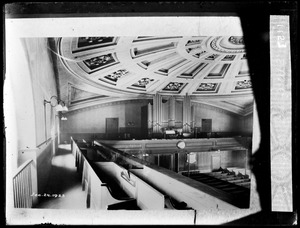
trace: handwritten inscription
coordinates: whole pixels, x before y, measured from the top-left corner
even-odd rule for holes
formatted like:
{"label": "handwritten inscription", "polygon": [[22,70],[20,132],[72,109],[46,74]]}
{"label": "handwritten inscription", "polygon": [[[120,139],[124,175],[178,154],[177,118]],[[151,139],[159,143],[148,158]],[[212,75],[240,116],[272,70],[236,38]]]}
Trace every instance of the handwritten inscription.
{"label": "handwritten inscription", "polygon": [[55,194],[51,193],[53,194],[45,193],[41,194],[37,193],[32,193],[32,195],[30,196],[35,197],[45,197],[54,198],[58,198],[65,197],[65,195],[63,194]]}

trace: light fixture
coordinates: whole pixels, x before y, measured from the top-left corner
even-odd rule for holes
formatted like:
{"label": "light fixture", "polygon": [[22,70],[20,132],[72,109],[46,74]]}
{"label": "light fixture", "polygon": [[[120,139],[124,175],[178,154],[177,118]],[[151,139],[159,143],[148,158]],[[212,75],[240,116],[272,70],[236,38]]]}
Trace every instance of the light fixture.
{"label": "light fixture", "polygon": [[67,106],[66,106],[64,101],[58,99],[57,96],[52,96],[50,99],[50,101],[44,100],[44,104],[45,106],[48,102],[52,107],[55,107],[55,109],[58,113],[60,111],[64,112],[68,111],[68,110]]}
{"label": "light fixture", "polygon": [[62,115],[61,120],[67,120],[67,117],[63,116]]}

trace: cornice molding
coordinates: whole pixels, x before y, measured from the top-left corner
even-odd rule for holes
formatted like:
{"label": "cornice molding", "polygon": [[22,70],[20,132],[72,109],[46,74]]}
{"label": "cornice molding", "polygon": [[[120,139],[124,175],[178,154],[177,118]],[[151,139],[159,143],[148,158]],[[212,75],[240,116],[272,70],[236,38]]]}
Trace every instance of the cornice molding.
{"label": "cornice molding", "polygon": [[95,109],[117,105],[124,104],[132,104],[143,103],[147,104],[152,100],[144,99],[139,99],[129,98],[131,99],[125,98],[103,98],[103,99],[87,103],[83,104],[75,105],[71,107],[67,113],[64,114],[68,116],[71,115],[73,115],[77,113],[83,112]]}
{"label": "cornice molding", "polygon": [[219,105],[213,104],[208,104],[204,102],[193,102],[192,100],[193,105],[197,107],[208,109],[213,111],[217,111],[217,112],[226,114],[237,117],[241,118],[243,116],[242,114],[227,110],[218,106]]}

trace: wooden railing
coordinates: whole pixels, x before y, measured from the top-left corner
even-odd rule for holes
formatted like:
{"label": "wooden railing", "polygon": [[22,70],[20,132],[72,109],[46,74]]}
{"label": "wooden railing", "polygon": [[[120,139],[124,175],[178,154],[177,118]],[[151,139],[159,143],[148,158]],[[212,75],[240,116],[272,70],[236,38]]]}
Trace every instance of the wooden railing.
{"label": "wooden railing", "polygon": [[[74,153],[73,151],[74,156],[77,161],[76,164],[78,172],[82,175],[82,190],[86,191],[86,196],[87,208],[95,209],[110,210],[120,207],[123,209],[128,209],[128,207],[141,209],[144,210],[152,210],[177,209],[179,208],[170,205],[170,196],[166,195],[135,175],[127,169],[117,163],[124,165],[129,158],[115,152],[109,147],[97,145],[94,149],[93,153],[103,153],[102,161],[98,161],[99,157],[95,160],[91,157],[96,157],[89,153],[89,147],[86,153],[84,153],[78,144],[71,137]],[[112,152],[112,159],[106,160],[105,158],[105,153]],[[132,159],[132,168],[138,163]],[[191,209],[185,206],[178,209]]]}
{"label": "wooden railing", "polygon": [[13,178],[13,187],[14,203],[14,207],[17,208],[31,208],[33,205],[33,196],[32,198],[33,190],[33,175],[32,177],[33,171],[32,173],[33,160],[29,160],[26,162],[18,168],[18,170],[16,174]]}
{"label": "wooden railing", "polygon": [[[180,141],[184,141],[186,145],[185,148],[186,151],[195,152],[202,152],[222,150],[242,150],[249,149],[250,144],[243,143],[250,138],[244,139],[241,137],[237,137],[235,138],[221,138],[199,139],[173,139],[165,140],[167,139],[157,140],[95,140],[92,142],[96,145],[102,145],[109,146],[115,149],[132,153],[130,154],[138,153],[142,151],[146,153],[149,152],[153,153],[153,151],[161,153],[173,153],[178,151],[177,143]],[[246,144],[248,147],[245,147]]]}
{"label": "wooden railing", "polygon": [[[165,168],[154,165],[148,162],[133,156],[130,153],[119,150],[105,143],[104,140],[94,140],[93,145],[102,153],[104,153],[109,160],[117,164],[121,167],[130,171],[130,176],[134,175],[141,180],[164,195],[165,204],[168,208],[172,208],[172,201],[174,204],[173,208],[182,210],[191,209],[204,209],[211,208],[234,209],[239,208],[230,202],[230,195],[225,192],[218,189],[191,179]],[[218,143],[226,145],[232,143],[230,139],[228,140],[219,140]],[[111,144],[123,143],[122,141],[110,141]],[[139,208],[143,208],[143,204],[139,205],[139,201],[137,200]],[[173,141],[171,140],[161,140],[162,144],[165,145],[164,141]],[[154,140],[153,149],[156,141],[159,145],[159,140]],[[210,144],[217,144],[213,141],[209,141]],[[129,142],[140,143],[142,141],[135,142],[134,140]],[[170,197],[174,200],[169,200],[168,197]]]}

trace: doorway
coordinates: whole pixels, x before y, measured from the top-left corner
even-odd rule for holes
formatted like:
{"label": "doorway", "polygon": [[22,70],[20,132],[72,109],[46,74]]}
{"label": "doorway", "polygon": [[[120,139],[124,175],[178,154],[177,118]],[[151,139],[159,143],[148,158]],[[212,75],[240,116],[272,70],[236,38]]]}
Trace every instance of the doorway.
{"label": "doorway", "polygon": [[212,132],[212,119],[202,119],[202,132],[207,132],[205,133]]}
{"label": "doorway", "polygon": [[106,118],[106,138],[109,139],[116,139],[118,138],[119,128],[119,118]]}

